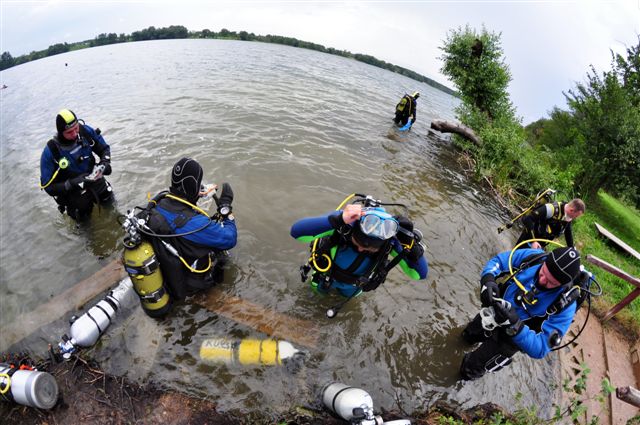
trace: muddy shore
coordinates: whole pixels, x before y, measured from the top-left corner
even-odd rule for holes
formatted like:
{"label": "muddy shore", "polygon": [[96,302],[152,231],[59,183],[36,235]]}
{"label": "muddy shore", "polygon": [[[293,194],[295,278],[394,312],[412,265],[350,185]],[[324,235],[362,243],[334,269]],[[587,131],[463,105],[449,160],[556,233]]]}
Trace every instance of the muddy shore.
{"label": "muddy shore", "polygon": [[[292,407],[280,417],[255,414],[246,415],[239,412],[218,412],[215,403],[153,386],[142,386],[131,383],[123,378],[106,374],[92,360],[78,356],[68,361],[43,364],[41,370],[46,370],[56,378],[60,393],[58,403],[51,410],[43,410],[6,402],[0,404],[0,416],[4,425],[103,424],[154,424],[181,425],[185,424],[238,425],[260,424],[339,425],[347,422],[330,415],[320,404],[318,399],[307,406]],[[468,423],[474,423],[497,412],[506,413],[496,405],[489,404],[463,411],[444,404],[438,404],[424,407],[424,411],[410,414],[394,411],[375,411],[386,421],[409,418],[414,425],[436,424],[443,415],[450,416]]]}

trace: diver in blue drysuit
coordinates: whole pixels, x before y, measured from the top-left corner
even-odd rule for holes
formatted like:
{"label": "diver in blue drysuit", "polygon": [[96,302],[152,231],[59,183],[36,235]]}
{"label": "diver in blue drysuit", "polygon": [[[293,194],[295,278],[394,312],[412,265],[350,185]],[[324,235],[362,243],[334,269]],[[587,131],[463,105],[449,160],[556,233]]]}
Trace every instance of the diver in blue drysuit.
{"label": "diver in blue drysuit", "polygon": [[[424,257],[424,247],[413,228],[413,223],[406,217],[394,217],[385,212],[383,208],[364,208],[358,204],[349,204],[342,210],[323,216],[302,219],[292,225],[291,236],[302,242],[308,243],[320,238],[316,251],[311,255],[316,257],[316,262],[310,262],[314,269],[312,287],[319,292],[325,294],[333,287],[342,295],[348,297],[376,289],[386,278],[388,271],[389,257],[402,256],[398,264],[409,277],[415,280],[426,279],[428,271],[427,261]],[[329,263],[327,257],[331,259]]]}
{"label": "diver in blue drysuit", "polygon": [[[512,267],[516,272],[515,276],[527,291],[526,295],[512,278],[501,284],[496,283],[496,278],[502,275],[510,276],[509,261],[510,251],[503,252],[489,260],[482,272],[481,285],[481,301],[483,307],[493,306],[498,327],[492,330],[483,329],[481,314],[476,315],[463,331],[462,336],[468,343],[483,343],[476,350],[465,355],[460,369],[461,377],[466,380],[476,379],[488,372],[494,372],[511,363],[511,357],[520,350],[533,358],[539,359],[544,357],[555,347],[559,346],[562,338],[567,332],[576,312],[577,299],[566,296],[575,285],[582,286],[589,275],[581,271],[579,252],[572,247],[562,247],[554,250],[548,254],[539,249],[520,249],[513,252]],[[502,298],[511,305],[505,305],[494,298]]]}
{"label": "diver in blue drysuit", "polygon": [[[147,236],[158,258],[165,286],[172,299],[180,300],[199,291],[207,289],[222,280],[223,267],[226,256],[226,250],[233,248],[237,242],[237,229],[231,206],[233,199],[233,192],[229,183],[224,183],[220,197],[215,199],[218,207],[219,221],[210,219],[196,204],[201,194],[203,170],[198,162],[190,158],[182,158],[173,167],[169,192],[162,192],[154,197],[149,208],[141,214],[148,214],[147,225],[155,235]],[[185,261],[186,265],[170,250],[174,250]],[[168,244],[172,247],[167,247],[162,241]],[[173,237],[169,235],[181,235]]]}
{"label": "diver in blue drysuit", "polygon": [[[47,143],[41,155],[40,167],[41,171],[40,187],[56,200],[61,213],[65,212],[75,220],[80,221],[87,219],[91,214],[94,204],[110,204],[113,200],[113,192],[111,186],[103,176],[111,174],[111,157],[110,148],[101,135],[99,129],[94,129],[77,118],[71,110],[62,109],[56,117],[56,125],[57,133]],[[94,154],[100,159],[97,165]]]}

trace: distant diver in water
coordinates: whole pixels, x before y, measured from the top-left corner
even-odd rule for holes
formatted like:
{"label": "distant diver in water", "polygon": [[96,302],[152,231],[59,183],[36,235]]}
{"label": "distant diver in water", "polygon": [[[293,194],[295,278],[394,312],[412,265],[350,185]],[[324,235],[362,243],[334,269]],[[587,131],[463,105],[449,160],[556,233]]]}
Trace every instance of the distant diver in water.
{"label": "distant diver in water", "polygon": [[405,126],[411,118],[411,126],[416,120],[417,99],[419,98],[420,94],[419,92],[414,92],[412,95],[406,94],[402,97],[396,106],[394,121],[398,126]]}

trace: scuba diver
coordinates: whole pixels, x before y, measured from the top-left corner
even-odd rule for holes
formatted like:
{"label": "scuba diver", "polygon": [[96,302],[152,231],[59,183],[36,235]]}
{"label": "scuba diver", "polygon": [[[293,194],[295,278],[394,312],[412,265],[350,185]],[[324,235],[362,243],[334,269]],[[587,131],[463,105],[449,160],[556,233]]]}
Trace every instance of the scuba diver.
{"label": "scuba diver", "polygon": [[[94,129],[77,118],[75,114],[69,109],[63,109],[56,115],[56,125],[57,133],[47,143],[41,155],[40,167],[41,171],[40,188],[45,190],[47,194],[54,198],[61,213],[66,212],[73,220],[82,221],[90,217],[94,204],[105,205],[111,204],[114,199],[112,188],[103,176],[111,174],[111,157],[110,148],[101,135],[100,129]],[[99,163],[95,159],[94,154],[99,158]]]}
{"label": "scuba diver", "polygon": [[[374,290],[384,282],[389,271],[395,266],[399,264],[404,272],[414,280],[426,279],[428,271],[427,261],[424,257],[424,246],[421,233],[406,216],[393,216],[384,209],[383,205],[405,206],[400,204],[385,204],[368,196],[351,194],[336,211],[327,215],[301,219],[291,227],[291,236],[302,242],[313,242],[309,262],[301,267],[301,277],[303,282],[307,280],[308,273],[313,269],[311,284],[315,291],[325,295],[332,287],[349,300],[360,293]],[[360,198],[340,209],[353,195]],[[394,258],[389,261],[390,254]]]}
{"label": "scuba diver", "polygon": [[[567,246],[574,246],[571,223],[575,219],[581,216],[585,211],[585,203],[580,199],[576,198],[569,202],[557,202],[547,203],[534,209],[520,219],[525,228],[515,245],[520,245],[524,240],[535,239],[552,240],[564,234]],[[530,247],[534,249],[543,248],[549,243],[544,241],[532,241]]]}
{"label": "scuba diver", "polygon": [[421,94],[418,92],[414,92],[412,95],[406,94],[402,97],[396,106],[395,116],[394,121],[396,125],[401,126],[405,126],[411,118],[411,126],[416,120],[417,100]]}
{"label": "scuba diver", "polygon": [[483,308],[466,327],[462,333],[462,338],[469,344],[482,343],[478,348],[464,356],[459,372],[463,380],[476,380],[488,372],[495,372],[510,364],[512,356],[521,350],[534,359],[544,358],[550,351],[559,349],[562,339],[569,329],[578,308],[588,296],[601,294],[590,292],[591,283],[597,283],[590,273],[581,268],[579,251],[572,247],[561,247],[547,253],[540,249],[521,249],[517,246],[513,250],[500,253],[487,262],[482,272],[480,297]]}
{"label": "scuba diver", "polygon": [[145,208],[135,207],[143,210],[135,215],[131,210],[122,225],[129,235],[125,238],[124,265],[140,298],[143,309],[150,317],[163,317],[171,310],[173,300],[181,300],[200,291],[205,290],[222,281],[224,261],[228,255],[226,251],[237,244],[237,229],[231,206],[234,196],[230,184],[223,183],[220,198],[212,191],[218,188],[213,184],[209,192],[216,202],[218,212],[212,217],[196,205],[199,199],[209,196],[202,183],[203,171],[198,162],[190,158],[182,158],[172,167],[170,190],[161,192],[152,199]]}

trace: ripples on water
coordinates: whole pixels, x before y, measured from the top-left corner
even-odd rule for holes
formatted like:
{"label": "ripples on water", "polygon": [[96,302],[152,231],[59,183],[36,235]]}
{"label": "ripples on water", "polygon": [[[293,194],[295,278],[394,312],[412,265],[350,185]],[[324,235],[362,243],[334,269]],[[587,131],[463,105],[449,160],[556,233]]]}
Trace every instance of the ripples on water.
{"label": "ripples on water", "polygon": [[[206,182],[231,181],[236,197],[233,205],[239,229],[239,244],[232,252],[232,265],[221,287],[225,292],[319,325],[319,347],[312,349],[304,368],[294,375],[285,369],[203,365],[197,352],[203,339],[222,336],[265,338],[261,333],[187,302],[161,323],[147,318],[139,308],[132,308],[103,338],[92,354],[111,372],[216,399],[222,409],[275,411],[313,399],[321,385],[333,379],[369,390],[377,406],[393,407],[399,398],[407,411],[422,407],[433,395],[460,403],[494,402],[513,407],[516,392],[524,393],[523,403],[547,406],[551,391],[544,383],[554,372],[554,360],[534,362],[521,354],[508,370],[472,383],[457,383],[457,370],[465,349],[457,336],[479,307],[477,288],[480,269],[489,256],[509,247],[513,235],[497,235],[494,230],[504,218],[489,198],[460,174],[455,152],[428,133],[431,118],[452,118],[455,99],[426,85],[356,61],[301,49],[259,43],[205,40],[171,41],[122,44],[71,52],[2,71],[2,125],[0,161],[2,177],[2,249],[0,256],[3,323],[8,323],[96,271],[119,254],[120,230],[111,213],[96,214],[90,226],[79,228],[57,212],[54,202],[37,188],[40,153],[54,129],[54,115],[67,106],[93,126],[99,126],[112,149],[113,171],[111,178],[121,211],[144,204],[146,195],[167,188],[170,167],[182,156],[193,156],[204,166]],[[306,246],[289,238],[289,226],[299,218],[329,212],[352,192],[366,192],[384,200],[410,204],[412,218],[425,235],[430,271],[428,281],[412,282],[395,270],[380,289],[348,304],[333,321],[325,318],[325,311],[337,298],[320,299],[299,281],[298,266],[307,259]],[[390,125],[394,107],[403,92],[421,91],[417,122],[409,134],[397,134]],[[68,328],[63,319],[21,344],[37,352]]]}

